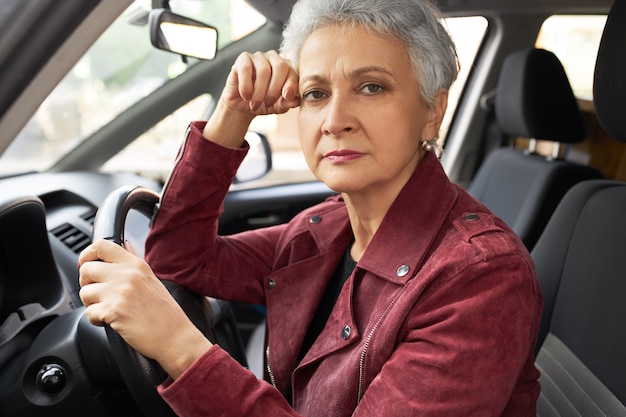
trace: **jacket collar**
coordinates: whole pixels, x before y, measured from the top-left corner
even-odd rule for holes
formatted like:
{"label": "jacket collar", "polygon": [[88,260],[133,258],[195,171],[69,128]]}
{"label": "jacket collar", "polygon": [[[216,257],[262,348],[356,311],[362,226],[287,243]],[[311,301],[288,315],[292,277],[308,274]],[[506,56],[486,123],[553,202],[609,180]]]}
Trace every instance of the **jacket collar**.
{"label": "jacket collar", "polygon": [[[444,223],[448,213],[458,196],[458,191],[449,180],[436,156],[429,152],[425,156],[392,205],[357,266],[385,279],[402,285],[415,275],[428,253],[430,247]],[[327,207],[325,211],[313,213],[307,218],[309,230],[322,252],[327,248],[346,248],[351,238],[351,231],[344,203]],[[332,229],[317,226],[327,222],[333,225]],[[337,202],[341,202],[341,197],[334,197]]]}

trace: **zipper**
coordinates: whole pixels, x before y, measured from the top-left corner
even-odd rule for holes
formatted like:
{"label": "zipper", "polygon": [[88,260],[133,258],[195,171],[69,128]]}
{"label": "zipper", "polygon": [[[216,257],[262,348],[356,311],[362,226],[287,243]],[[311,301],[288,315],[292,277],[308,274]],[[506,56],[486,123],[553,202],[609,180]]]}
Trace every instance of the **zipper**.
{"label": "zipper", "polygon": [[393,298],[379,318],[372,328],[368,334],[362,349],[359,362],[359,377],[358,382],[357,401],[357,405],[359,404],[362,398],[364,393],[365,363],[366,356],[369,349],[370,344],[374,334],[378,328],[383,319],[399,297],[402,293],[400,290],[397,295]]}
{"label": "zipper", "polygon": [[278,388],[276,384],[275,377],[272,370],[270,360],[270,349],[269,344],[266,348],[265,352],[266,358],[266,366],[268,374],[270,379],[270,383],[276,388]]}
{"label": "zipper", "polygon": [[359,404],[362,398],[363,394],[364,382],[365,360],[367,352],[369,348],[370,343],[374,333],[378,327],[379,324],[383,316],[381,316],[376,323],[369,333],[364,344],[360,357],[359,364],[359,378],[358,383],[357,404]]}

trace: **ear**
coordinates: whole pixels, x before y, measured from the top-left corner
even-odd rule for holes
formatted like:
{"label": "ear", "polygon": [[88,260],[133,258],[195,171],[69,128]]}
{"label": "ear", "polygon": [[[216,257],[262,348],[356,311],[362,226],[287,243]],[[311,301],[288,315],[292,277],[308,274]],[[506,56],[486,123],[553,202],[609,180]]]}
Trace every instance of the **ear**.
{"label": "ear", "polygon": [[436,94],[433,106],[429,109],[429,113],[426,125],[424,131],[426,138],[432,139],[437,137],[447,108],[448,100],[448,89],[440,89]]}

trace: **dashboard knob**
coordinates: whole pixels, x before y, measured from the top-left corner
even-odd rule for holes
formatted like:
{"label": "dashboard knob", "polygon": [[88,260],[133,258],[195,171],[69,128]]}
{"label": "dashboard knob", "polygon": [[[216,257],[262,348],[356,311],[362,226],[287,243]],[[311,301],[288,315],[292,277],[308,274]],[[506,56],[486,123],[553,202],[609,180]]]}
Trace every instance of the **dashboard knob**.
{"label": "dashboard knob", "polygon": [[39,371],[36,378],[36,383],[38,387],[43,393],[50,394],[55,394],[61,391],[66,386],[67,376],[65,369],[60,364],[44,364]]}

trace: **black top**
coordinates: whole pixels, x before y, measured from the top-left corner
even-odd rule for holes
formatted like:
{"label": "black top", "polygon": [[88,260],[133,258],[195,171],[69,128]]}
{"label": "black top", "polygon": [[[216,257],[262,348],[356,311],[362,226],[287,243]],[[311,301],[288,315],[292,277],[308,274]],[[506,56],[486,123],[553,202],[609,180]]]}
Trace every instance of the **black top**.
{"label": "black top", "polygon": [[320,304],[314,317],[309,327],[302,346],[300,357],[302,359],[311,347],[314,342],[321,332],[327,321],[344,284],[351,274],[357,264],[350,256],[350,245],[346,251],[344,256],[337,267],[322,297]]}

